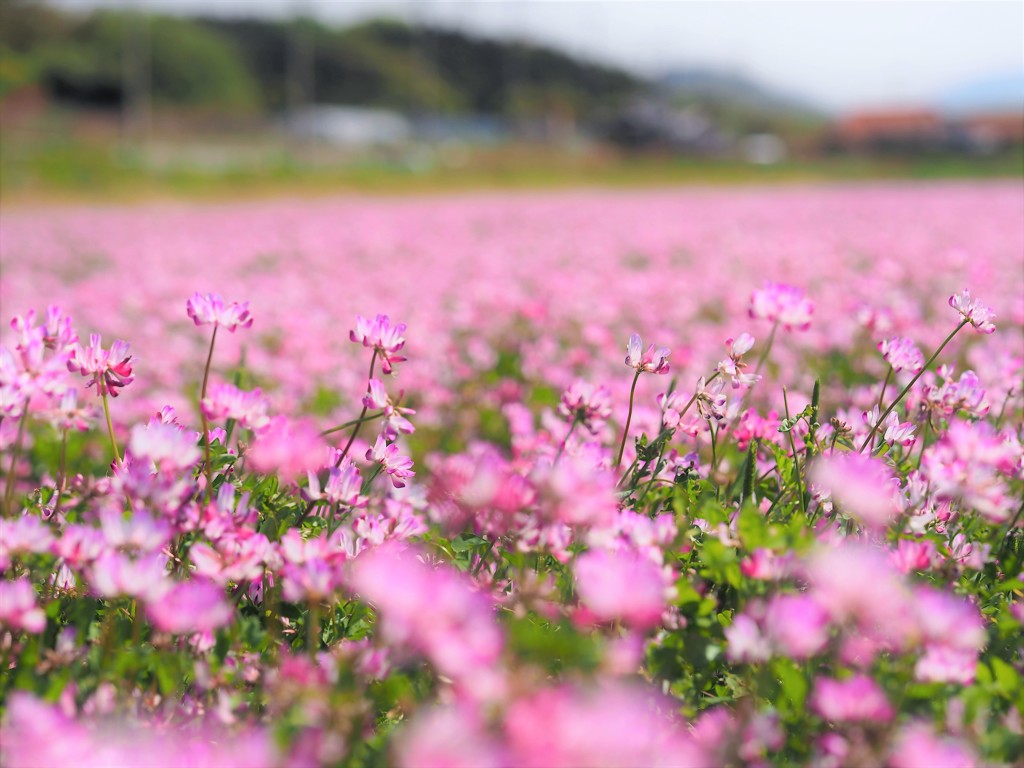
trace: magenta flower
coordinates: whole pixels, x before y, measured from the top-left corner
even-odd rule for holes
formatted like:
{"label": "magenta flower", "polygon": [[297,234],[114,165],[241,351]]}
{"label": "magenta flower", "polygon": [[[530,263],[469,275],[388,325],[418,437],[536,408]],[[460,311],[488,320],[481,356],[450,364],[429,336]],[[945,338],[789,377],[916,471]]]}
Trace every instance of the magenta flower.
{"label": "magenta flower", "polygon": [[210,581],[195,579],[179,583],[167,590],[157,599],[147,604],[147,612],[155,627],[161,630],[175,634],[188,634],[216,629],[230,622],[233,615],[232,606],[225,600],[223,590]]}
{"label": "magenta flower", "polygon": [[373,447],[366,452],[366,460],[377,462],[383,466],[384,470],[391,478],[394,487],[401,488],[405,486],[404,480],[415,475],[411,468],[414,462],[408,457],[400,454],[397,445],[393,443],[388,444],[383,434],[377,438]]}
{"label": "magenta flower", "polygon": [[581,555],[573,568],[577,590],[581,603],[600,621],[620,620],[629,627],[644,630],[657,626],[666,607],[669,590],[661,568],[648,558],[631,549],[614,550],[594,549]]}
{"label": "magenta flower", "polygon": [[408,358],[396,354],[404,347],[406,340],[402,335],[406,329],[406,324],[400,323],[392,326],[388,315],[378,314],[372,322],[358,314],[356,318],[356,328],[350,331],[350,340],[369,348],[374,348],[382,360],[382,369],[385,374],[392,373],[394,363],[403,362]]}
{"label": "magenta flower", "polygon": [[77,342],[71,348],[71,354],[67,364],[69,372],[77,370],[81,375],[93,377],[87,386],[96,385],[98,395],[105,393],[117,398],[119,389],[125,387],[133,381],[129,344],[122,340],[115,340],[108,351],[101,347],[101,338],[99,334],[91,334],[89,347],[83,347]]}
{"label": "magenta flower", "polygon": [[812,708],[824,719],[831,722],[886,722],[892,719],[894,711],[883,691],[871,678],[864,675],[856,675],[843,681],[826,678],[818,678],[812,698]]}
{"label": "magenta flower", "polygon": [[187,313],[197,326],[209,324],[222,327],[233,333],[238,327],[247,328],[251,327],[253,320],[248,308],[248,302],[232,302],[226,305],[219,294],[209,293],[204,295],[197,292],[187,302]]}
{"label": "magenta flower", "polygon": [[995,325],[990,321],[996,316],[989,307],[977,299],[971,299],[970,292],[965,289],[959,295],[953,294],[948,301],[950,306],[959,312],[963,319],[970,323],[979,333],[990,334],[996,330]]}
{"label": "magenta flower", "polygon": [[753,318],[765,319],[779,323],[786,331],[798,330],[803,331],[809,328],[814,309],[814,305],[806,296],[803,290],[786,284],[767,282],[763,290],[755,290],[750,297],[749,316]]}
{"label": "magenta flower", "polygon": [[626,365],[640,372],[647,372],[659,374],[667,374],[670,369],[667,359],[671,353],[669,349],[664,347],[656,348],[653,343],[643,353],[643,343],[641,337],[634,333],[630,337],[627,347],[627,354],[625,360]]}
{"label": "magenta flower", "polygon": [[249,451],[248,458],[253,468],[260,472],[278,474],[282,479],[289,481],[311,470],[317,470],[323,465],[324,455],[324,444],[319,432],[312,424],[302,420],[292,421],[283,416],[277,416],[259,433],[255,442]]}

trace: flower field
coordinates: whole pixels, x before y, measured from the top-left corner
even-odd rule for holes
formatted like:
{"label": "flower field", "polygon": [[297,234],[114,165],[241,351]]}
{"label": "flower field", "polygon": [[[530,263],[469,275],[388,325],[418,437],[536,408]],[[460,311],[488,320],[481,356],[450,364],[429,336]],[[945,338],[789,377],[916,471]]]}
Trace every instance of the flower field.
{"label": "flower field", "polygon": [[986,183],[275,201],[193,208],[180,204],[4,210],[0,225],[0,471],[3,487],[0,556],[1,766],[685,766],[779,765],[928,767],[1019,764],[1024,758],[1024,394],[1024,193],[1019,184]]}

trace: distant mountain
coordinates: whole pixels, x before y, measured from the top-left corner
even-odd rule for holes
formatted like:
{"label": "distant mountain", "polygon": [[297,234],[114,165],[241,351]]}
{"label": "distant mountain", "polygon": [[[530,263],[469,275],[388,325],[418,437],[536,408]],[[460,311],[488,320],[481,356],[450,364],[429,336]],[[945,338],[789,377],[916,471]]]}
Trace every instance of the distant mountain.
{"label": "distant mountain", "polygon": [[672,70],[655,79],[655,84],[676,97],[734,105],[771,112],[795,112],[821,116],[825,111],[807,101],[769,88],[747,77],[711,69],[696,68],[683,70]]}
{"label": "distant mountain", "polygon": [[937,105],[943,112],[958,114],[977,112],[1000,112],[1005,111],[1024,112],[1024,71],[1018,71],[991,75],[966,82],[940,93],[936,99]]}

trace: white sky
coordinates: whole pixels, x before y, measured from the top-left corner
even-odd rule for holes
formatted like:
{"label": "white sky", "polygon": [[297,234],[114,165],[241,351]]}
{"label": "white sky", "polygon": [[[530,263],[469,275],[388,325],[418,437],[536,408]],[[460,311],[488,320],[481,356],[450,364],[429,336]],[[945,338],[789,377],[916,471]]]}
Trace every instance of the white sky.
{"label": "white sky", "polygon": [[986,75],[1024,72],[1024,3],[1019,0],[878,1],[866,0],[782,2],[771,0],[367,0],[54,0],[55,4],[75,9],[99,5],[156,9],[170,12],[282,17],[299,12],[340,24],[375,15],[388,15],[466,29],[492,36],[525,38],[553,44],[575,54],[619,64],[643,73],[656,73],[675,67],[711,67],[741,74],[833,110],[898,103],[926,103],[945,90]]}

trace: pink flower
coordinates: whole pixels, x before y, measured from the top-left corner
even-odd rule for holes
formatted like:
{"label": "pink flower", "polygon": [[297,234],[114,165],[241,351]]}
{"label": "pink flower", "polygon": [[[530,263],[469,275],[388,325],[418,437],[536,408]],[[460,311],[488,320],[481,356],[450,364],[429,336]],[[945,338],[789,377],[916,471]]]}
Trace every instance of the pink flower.
{"label": "pink flower", "polygon": [[963,319],[971,324],[974,329],[983,334],[992,334],[995,330],[995,325],[990,321],[996,316],[989,307],[977,299],[971,299],[970,292],[965,289],[958,295],[954,294],[948,299],[949,306],[957,310]]}
{"label": "pink flower", "polygon": [[839,502],[843,510],[855,517],[863,524],[876,529],[886,528],[897,509],[897,498],[898,486],[891,471],[881,460],[859,454],[849,453],[821,457],[811,468],[811,480],[831,492],[833,499]]}
{"label": "pink flower", "polygon": [[339,467],[329,467],[327,479],[322,491],[319,478],[316,473],[312,471],[308,472],[309,485],[305,495],[312,500],[325,499],[331,503],[356,508],[366,507],[369,498],[361,495],[362,480],[358,470],[347,457]]}
{"label": "pink flower", "polygon": [[197,292],[187,302],[187,313],[193,320],[196,326],[210,324],[223,327],[233,333],[238,327],[247,328],[251,327],[253,320],[248,308],[248,302],[239,303],[234,301],[226,306],[220,294],[209,293],[204,295]]}
{"label": "pink flower", "polygon": [[385,374],[392,374],[393,364],[404,361],[408,358],[397,354],[404,346],[406,342],[403,334],[407,326],[403,322],[392,326],[387,315],[378,314],[372,322],[358,314],[356,318],[356,328],[350,331],[350,340],[369,348],[374,348],[382,361],[382,369]]}
{"label": "pink flower", "polygon": [[373,447],[366,452],[366,459],[380,463],[383,467],[385,472],[390,476],[394,487],[401,488],[405,486],[404,480],[417,474],[411,470],[413,462],[410,458],[399,453],[398,447],[395,443],[387,444],[384,435],[379,435]]}
{"label": "pink flower", "polygon": [[883,436],[884,440],[891,445],[899,444],[905,447],[912,446],[916,440],[914,433],[917,426],[910,422],[901,423],[896,412],[892,411],[888,415],[884,423],[885,429]]}
{"label": "pink flower", "polygon": [[699,413],[704,419],[709,421],[713,418],[719,420],[725,418],[728,399],[722,392],[724,385],[723,379],[718,378],[710,382],[706,381],[705,377],[701,377],[697,382],[696,391],[696,403]]}
{"label": "pink flower", "polygon": [[974,682],[978,660],[978,651],[953,648],[939,644],[929,644],[915,666],[915,679],[924,682],[954,683],[968,686]]}
{"label": "pink flower", "polygon": [[747,333],[743,333],[736,339],[729,338],[725,341],[729,351],[728,359],[720,361],[717,365],[715,370],[720,374],[727,377],[731,380],[733,388],[737,388],[741,386],[752,386],[762,379],[761,375],[742,372],[746,365],[741,358],[753,345],[755,339]]}
{"label": "pink flower", "polygon": [[223,590],[210,581],[197,579],[177,583],[155,600],[147,604],[147,613],[156,628],[174,634],[186,634],[214,630],[229,623],[233,616],[232,606],[225,600]]}
{"label": "pink flower", "polygon": [[6,626],[15,631],[22,630],[36,634],[41,633],[46,625],[46,618],[44,612],[38,607],[35,590],[31,582],[26,578],[21,578],[15,581],[0,581],[0,625]]}
{"label": "pink flower", "polygon": [[758,621],[750,615],[744,613],[736,616],[731,625],[723,631],[727,642],[726,655],[729,660],[736,662],[757,663],[768,660],[772,654],[771,644],[764,635]]}
{"label": "pink flower", "polygon": [[893,718],[894,711],[883,691],[871,678],[864,675],[856,675],[843,681],[826,678],[817,678],[811,706],[823,719],[832,722],[887,722]]}
{"label": "pink flower", "polygon": [[260,430],[267,426],[270,421],[268,414],[269,403],[262,395],[261,390],[243,391],[232,385],[224,383],[218,383],[210,386],[207,397],[202,400],[201,408],[208,419],[235,419],[242,428]]}
{"label": "pink flower", "polygon": [[503,686],[499,661],[503,645],[503,635],[496,621],[491,600],[475,590],[467,577],[448,566],[433,567],[421,561],[416,551],[390,544],[361,555],[352,562],[351,587],[375,607],[379,616],[378,626],[383,641],[421,651],[441,673],[470,688],[473,693],[486,698],[501,694]]}
{"label": "pink flower", "polygon": [[87,386],[96,385],[98,396],[106,392],[112,397],[117,397],[119,389],[129,384],[134,380],[130,363],[129,344],[122,340],[115,340],[108,351],[101,347],[101,338],[99,334],[91,334],[89,347],[83,347],[76,342],[71,348],[71,353],[67,363],[69,372],[78,370],[81,375],[93,377]]}
{"label": "pink flower", "polygon": [[811,317],[815,308],[802,290],[793,286],[777,283],[767,282],[763,290],[755,290],[751,295],[749,311],[750,317],[764,319],[779,323],[786,330],[806,330],[810,327]]}
{"label": "pink flower", "polygon": [[627,347],[627,354],[625,360],[626,365],[640,372],[647,372],[659,374],[667,374],[670,370],[667,359],[671,353],[668,348],[657,348],[652,344],[642,353],[643,345],[641,337],[634,333],[630,338]]}
{"label": "pink flower", "polygon": [[917,540],[901,539],[897,544],[897,549],[890,552],[889,559],[895,568],[903,573],[926,570],[931,567],[932,562],[936,554],[936,548],[934,542],[927,539]]}
{"label": "pink flower", "polygon": [[886,360],[895,372],[906,371],[916,374],[922,370],[925,361],[923,355],[911,339],[899,337],[894,337],[878,343],[878,348]]}
{"label": "pink flower", "polygon": [[577,422],[590,432],[595,435],[611,415],[611,404],[610,393],[605,386],[595,386],[581,380],[576,380],[562,395],[558,410],[558,414],[569,423]]}
{"label": "pink flower", "polygon": [[764,623],[766,634],[776,650],[792,659],[806,659],[820,652],[826,646],[829,636],[829,616],[825,609],[812,598],[802,595],[776,595],[767,606]]}
{"label": "pink flower", "polygon": [[248,453],[248,459],[254,469],[263,473],[277,473],[283,480],[290,481],[298,476],[321,467],[324,460],[324,444],[317,429],[304,420],[292,421],[283,416],[273,417],[267,427],[259,433],[256,440]]}
{"label": "pink flower", "polygon": [[601,621],[621,620],[626,625],[640,630],[653,628],[659,624],[667,602],[667,584],[661,568],[651,560],[630,549],[613,550],[598,549],[588,551],[579,557],[573,569],[580,602]]}
{"label": "pink flower", "polygon": [[417,412],[412,409],[398,406],[387,393],[382,382],[375,378],[369,380],[367,393],[363,399],[363,404],[367,409],[383,411],[383,420],[382,431],[387,440],[395,441],[400,433],[412,435],[415,431],[415,426],[404,416],[413,415]]}
{"label": "pink flower", "polygon": [[417,713],[408,724],[403,726],[398,738],[397,751],[397,764],[406,768],[499,768],[510,765],[501,746],[494,738],[488,735],[478,712],[470,706],[463,706],[448,708],[433,707]]}
{"label": "pink flower", "polygon": [[921,723],[909,725],[903,728],[897,740],[896,746],[886,763],[894,768],[959,768],[976,768],[978,762],[968,745],[958,740],[936,735],[930,726]]}

